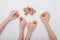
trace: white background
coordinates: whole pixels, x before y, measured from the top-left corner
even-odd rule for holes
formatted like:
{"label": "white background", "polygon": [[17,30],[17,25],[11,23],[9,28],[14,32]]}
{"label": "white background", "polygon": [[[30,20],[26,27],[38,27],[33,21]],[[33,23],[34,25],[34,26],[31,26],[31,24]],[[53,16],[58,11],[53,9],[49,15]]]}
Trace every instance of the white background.
{"label": "white background", "polygon": [[[52,29],[56,35],[58,40],[60,40],[60,0],[0,0],[0,23],[4,21],[8,16],[12,10],[16,9],[19,10],[20,14],[19,12],[20,16],[21,16],[25,18],[27,18],[25,19],[29,22],[33,20],[37,20],[38,23],[36,29],[33,33],[31,39],[32,40],[49,40],[49,39],[46,29],[42,23],[40,19],[40,14],[45,11],[49,11],[51,15],[51,17],[50,24]],[[19,25],[19,19],[15,19],[17,20],[14,20],[10,22],[9,23],[4,30],[0,36],[0,40],[18,40],[19,34],[19,28],[20,30]],[[23,10],[24,7],[28,7],[26,6],[30,6],[36,9],[37,12],[32,16],[30,15],[25,16]],[[25,30],[25,37],[27,32],[27,27]]]}

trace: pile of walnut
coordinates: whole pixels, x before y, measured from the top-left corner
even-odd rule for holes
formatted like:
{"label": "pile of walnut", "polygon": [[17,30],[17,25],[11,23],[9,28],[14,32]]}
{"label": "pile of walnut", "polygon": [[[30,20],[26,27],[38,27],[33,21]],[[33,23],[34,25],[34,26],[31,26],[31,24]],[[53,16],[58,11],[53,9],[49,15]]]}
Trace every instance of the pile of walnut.
{"label": "pile of walnut", "polygon": [[23,9],[25,15],[28,15],[29,12],[30,15],[34,15],[35,12],[36,14],[36,10],[31,7],[27,7]]}

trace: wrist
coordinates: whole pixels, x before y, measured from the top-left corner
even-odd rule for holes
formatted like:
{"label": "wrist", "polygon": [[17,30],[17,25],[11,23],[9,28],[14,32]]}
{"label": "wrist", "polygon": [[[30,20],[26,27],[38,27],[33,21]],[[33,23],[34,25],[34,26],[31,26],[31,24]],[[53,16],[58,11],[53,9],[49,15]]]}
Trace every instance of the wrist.
{"label": "wrist", "polygon": [[19,27],[20,25],[20,30],[24,30],[25,28],[26,27],[20,24]]}
{"label": "wrist", "polygon": [[27,35],[25,40],[30,40],[31,38],[31,36],[32,32],[27,32]]}
{"label": "wrist", "polygon": [[24,29],[20,29],[20,32],[24,32]]}
{"label": "wrist", "polygon": [[32,30],[28,30],[28,33],[32,33],[34,31]]}
{"label": "wrist", "polygon": [[20,28],[20,32],[24,32],[24,28]]}
{"label": "wrist", "polygon": [[10,21],[10,18],[5,19],[8,21]]}
{"label": "wrist", "polygon": [[20,30],[20,33],[19,40],[23,40],[24,38],[23,39],[24,35],[24,31],[22,30]]}
{"label": "wrist", "polygon": [[47,22],[43,22],[44,25],[48,25],[50,23]]}
{"label": "wrist", "polygon": [[10,16],[9,15],[7,19],[10,21],[12,20],[12,17]]}
{"label": "wrist", "polygon": [[45,27],[47,27],[49,26],[49,23],[46,23],[45,25],[44,23]]}
{"label": "wrist", "polygon": [[32,34],[32,31],[28,31],[27,34],[30,35]]}

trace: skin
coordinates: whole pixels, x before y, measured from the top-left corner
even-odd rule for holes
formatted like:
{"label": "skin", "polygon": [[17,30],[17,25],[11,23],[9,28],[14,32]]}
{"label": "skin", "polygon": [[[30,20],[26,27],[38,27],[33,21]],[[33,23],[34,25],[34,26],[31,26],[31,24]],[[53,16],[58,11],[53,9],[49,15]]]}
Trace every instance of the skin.
{"label": "skin", "polygon": [[26,40],[30,40],[31,38],[32,33],[36,27],[37,23],[38,22],[34,21],[27,23],[27,20],[26,22],[25,18],[20,17],[19,22],[20,32],[19,39],[17,40],[24,40],[24,30],[27,24],[28,31],[25,39]]}
{"label": "skin", "polygon": [[[17,40],[24,40],[24,30],[27,24],[28,28],[28,31],[25,39],[28,40],[29,39],[30,40],[32,33],[34,30],[37,23],[36,21],[35,21],[28,23],[27,22],[24,18],[20,17],[19,20],[20,32],[19,39]],[[19,15],[18,13],[20,13],[16,10],[13,10],[8,17],[8,18],[5,19],[0,25],[0,35],[1,33],[9,22],[12,20],[16,19]],[[31,27],[31,25],[32,25],[32,26]]]}
{"label": "skin", "polygon": [[25,18],[20,17],[19,19],[19,23],[20,31],[19,39],[17,40],[24,40],[24,30],[26,26],[27,22],[25,19]]}
{"label": "skin", "polygon": [[[12,10],[10,14],[0,25],[0,35],[1,33],[9,22],[12,20],[16,19],[19,15],[17,14],[19,13],[18,10],[13,10],[13,12]],[[16,14],[16,15],[15,16],[15,14]]]}
{"label": "skin", "polygon": [[38,24],[34,23],[34,21],[30,22],[27,24],[28,31],[25,39],[26,40],[30,40],[31,38],[31,36],[36,27],[36,25]]}
{"label": "skin", "polygon": [[49,22],[50,18],[50,14],[48,12],[44,12],[43,14],[42,12],[40,19],[41,17],[41,20],[45,27],[48,33],[50,40],[57,40],[57,39],[53,31],[50,26]]}
{"label": "skin", "polygon": [[[25,39],[26,40],[30,40],[31,38],[31,36],[36,27],[37,23],[38,22],[34,21],[27,23],[27,22],[24,18],[20,17],[19,20],[20,32],[19,39],[17,40],[24,40],[24,30],[27,24],[28,31]],[[40,16],[42,22],[46,28],[49,36],[50,40],[57,40],[57,39],[49,24],[50,16],[51,15],[47,12],[45,12],[41,14],[41,18]],[[19,15],[18,13],[20,13],[16,10],[13,10],[10,14],[0,25],[0,35],[1,33],[9,22],[12,20],[16,19]]]}

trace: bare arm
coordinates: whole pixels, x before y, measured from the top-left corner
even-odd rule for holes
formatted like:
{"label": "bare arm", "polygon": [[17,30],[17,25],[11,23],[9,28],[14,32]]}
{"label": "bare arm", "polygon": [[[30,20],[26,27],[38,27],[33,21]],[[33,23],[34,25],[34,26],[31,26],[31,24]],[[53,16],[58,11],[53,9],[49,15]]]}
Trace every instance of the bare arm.
{"label": "bare arm", "polygon": [[10,20],[8,17],[7,19],[3,21],[0,25],[0,34],[9,22]]}
{"label": "bare arm", "polygon": [[24,29],[20,29],[19,39],[17,40],[24,40]]}
{"label": "bare arm", "polygon": [[24,18],[20,17],[19,20],[19,24],[20,30],[19,39],[17,40],[24,40],[24,30],[26,26],[27,22]]}
{"label": "bare arm", "polygon": [[30,40],[31,38],[32,32],[27,32],[27,34],[25,40]]}
{"label": "bare arm", "polygon": [[27,24],[28,31],[25,39],[26,40],[30,40],[33,32],[35,30],[37,23],[38,22],[34,21]]}
{"label": "bare arm", "polygon": [[57,39],[54,33],[49,24],[45,24],[45,26],[47,30],[50,40],[57,40]]}
{"label": "bare arm", "polygon": [[8,18],[3,21],[0,25],[0,35],[1,33],[9,22],[14,19],[16,19],[19,15],[18,16],[18,11],[17,10],[13,10],[8,17]]}
{"label": "bare arm", "polygon": [[49,24],[50,16],[51,15],[47,12],[43,12],[45,13],[41,14],[41,19],[43,23],[47,30],[50,40],[57,40],[57,39],[54,33]]}

